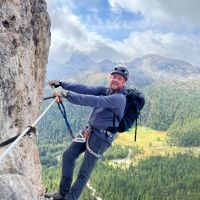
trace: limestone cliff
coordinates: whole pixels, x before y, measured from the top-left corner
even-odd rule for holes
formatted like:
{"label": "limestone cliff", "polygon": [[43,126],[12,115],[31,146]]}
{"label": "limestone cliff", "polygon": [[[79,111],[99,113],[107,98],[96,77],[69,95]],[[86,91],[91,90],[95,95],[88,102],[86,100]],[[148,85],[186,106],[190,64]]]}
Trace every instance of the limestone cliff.
{"label": "limestone cliff", "polygon": [[[50,43],[50,20],[47,11],[47,6],[45,0],[0,0],[0,142],[22,132],[27,126],[32,124],[40,114],[40,110],[39,106],[43,95],[44,78],[45,74]],[[36,137],[29,138],[27,135],[14,150],[12,154],[6,157],[3,163],[0,164],[0,199],[37,199],[37,197],[43,190],[41,179],[41,166],[36,145]],[[0,155],[6,149],[0,149]]]}

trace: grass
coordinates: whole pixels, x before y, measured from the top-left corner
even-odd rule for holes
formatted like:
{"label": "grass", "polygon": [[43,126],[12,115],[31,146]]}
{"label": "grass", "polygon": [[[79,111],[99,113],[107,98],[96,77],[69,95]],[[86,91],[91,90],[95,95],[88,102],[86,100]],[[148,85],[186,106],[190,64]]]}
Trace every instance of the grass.
{"label": "grass", "polygon": [[132,157],[132,162],[136,164],[139,160],[144,159],[151,156],[160,156],[173,155],[177,153],[192,153],[195,155],[199,155],[200,153],[200,147],[190,147],[192,148],[187,147],[183,147],[171,146],[167,144],[167,132],[163,131],[158,131],[145,127],[138,127],[137,136],[137,140],[135,143],[134,138],[134,133],[135,129],[134,128],[127,132],[119,134],[114,143],[115,144],[125,146],[136,146],[144,151],[141,153],[134,157]]}

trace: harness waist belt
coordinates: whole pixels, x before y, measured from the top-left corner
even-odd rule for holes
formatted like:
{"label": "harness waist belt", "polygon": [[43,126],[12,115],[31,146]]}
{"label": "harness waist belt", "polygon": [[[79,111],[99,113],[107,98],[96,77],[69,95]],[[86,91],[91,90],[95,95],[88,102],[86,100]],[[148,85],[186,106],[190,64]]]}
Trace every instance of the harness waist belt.
{"label": "harness waist belt", "polygon": [[92,129],[96,130],[102,133],[107,135],[108,136],[114,136],[112,135],[116,134],[109,131],[106,129],[99,129],[92,127]]}

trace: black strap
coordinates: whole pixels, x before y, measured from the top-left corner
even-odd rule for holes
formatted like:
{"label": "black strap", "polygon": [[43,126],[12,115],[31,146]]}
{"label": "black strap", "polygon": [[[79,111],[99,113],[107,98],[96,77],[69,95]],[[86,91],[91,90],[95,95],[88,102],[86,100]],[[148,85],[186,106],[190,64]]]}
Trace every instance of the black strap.
{"label": "black strap", "polygon": [[54,96],[51,96],[43,98],[43,100],[46,100],[51,99],[56,97]]}
{"label": "black strap", "polygon": [[[64,119],[66,125],[68,129],[68,131],[72,139],[75,139],[75,136],[74,136],[70,125],[68,121],[65,108],[63,103],[61,101],[59,104],[58,102],[58,107]],[[54,96],[51,96],[43,98],[43,100],[46,100],[51,99],[56,97]]]}
{"label": "black strap", "polygon": [[136,143],[137,131],[137,119],[136,117],[135,126],[135,141]]}
{"label": "black strap", "polygon": [[29,129],[26,134],[26,135],[30,136],[32,132],[33,133],[36,133],[36,128],[31,126],[27,126],[29,127]]}
{"label": "black strap", "polygon": [[15,136],[6,140],[1,143],[0,142],[0,147],[3,147],[15,141],[20,135],[21,134],[19,134]]}
{"label": "black strap", "polygon": [[138,118],[140,114],[139,107],[138,109],[138,104],[136,104],[137,114],[136,120],[135,123],[135,141],[136,143],[137,132],[137,128]]}
{"label": "black strap", "polygon": [[[0,147],[3,147],[15,141],[21,134],[19,134],[6,140],[1,143],[0,142]],[[29,127],[29,129],[25,135],[24,136],[28,135],[29,137],[31,134],[32,133],[36,133],[36,128],[31,126],[27,126]]]}
{"label": "black strap", "polygon": [[60,103],[58,103],[58,107],[63,117],[68,129],[70,135],[72,139],[75,139],[75,136],[74,136],[70,125],[67,119],[66,111],[64,106],[62,102]]}

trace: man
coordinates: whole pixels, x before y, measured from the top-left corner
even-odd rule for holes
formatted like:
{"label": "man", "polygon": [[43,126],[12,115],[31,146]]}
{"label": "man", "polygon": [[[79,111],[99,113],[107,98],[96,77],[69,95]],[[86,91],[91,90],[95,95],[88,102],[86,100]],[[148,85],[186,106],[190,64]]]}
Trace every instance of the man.
{"label": "man", "polygon": [[[57,92],[53,95],[60,97],[64,97],[70,102],[74,104],[93,107],[93,110],[91,114],[88,123],[89,129],[89,136],[84,143],[73,141],[72,142],[68,149],[64,152],[62,160],[62,174],[60,183],[59,192],[54,194],[46,195],[46,197],[52,197],[56,200],[64,199],[69,200],[74,200],[78,199],[82,192],[84,187],[87,182],[96,163],[98,159],[110,146],[113,140],[116,133],[117,128],[123,116],[126,104],[125,89],[125,85],[129,75],[127,68],[123,65],[119,65],[115,66],[111,73],[110,82],[110,88],[100,87],[88,87],[83,85],[77,84],[73,84],[56,81],[49,81],[49,85],[57,87],[61,86],[64,89],[69,91],[65,92]],[[75,161],[82,152],[85,152],[83,162],[79,171],[79,175],[73,185],[71,186]]]}

